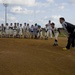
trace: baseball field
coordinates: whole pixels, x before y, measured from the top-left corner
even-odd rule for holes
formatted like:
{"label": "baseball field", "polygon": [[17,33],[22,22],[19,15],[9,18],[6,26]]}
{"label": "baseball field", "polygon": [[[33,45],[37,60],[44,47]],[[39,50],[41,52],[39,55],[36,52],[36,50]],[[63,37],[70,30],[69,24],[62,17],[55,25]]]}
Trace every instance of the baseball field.
{"label": "baseball field", "polygon": [[58,47],[54,47],[54,45],[53,47],[54,39],[44,40],[26,39],[20,39],[4,38],[0,38],[0,75],[75,75],[75,49],[72,49],[68,51],[63,51],[62,48],[65,47],[67,40],[67,38],[62,37],[60,38],[59,39],[59,45]]}

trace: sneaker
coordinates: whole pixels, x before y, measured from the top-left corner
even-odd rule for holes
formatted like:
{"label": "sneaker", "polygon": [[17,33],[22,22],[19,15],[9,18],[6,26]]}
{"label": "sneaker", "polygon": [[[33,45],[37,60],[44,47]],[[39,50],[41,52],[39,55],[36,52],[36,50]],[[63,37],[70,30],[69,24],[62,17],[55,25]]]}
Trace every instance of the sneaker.
{"label": "sneaker", "polygon": [[68,50],[66,49],[68,48],[63,48],[64,51]]}
{"label": "sneaker", "polygon": [[54,44],[53,46],[58,46],[58,44]]}
{"label": "sneaker", "polygon": [[75,49],[75,47],[72,47],[72,49]]}
{"label": "sneaker", "polygon": [[48,40],[48,38],[45,38],[45,40]]}

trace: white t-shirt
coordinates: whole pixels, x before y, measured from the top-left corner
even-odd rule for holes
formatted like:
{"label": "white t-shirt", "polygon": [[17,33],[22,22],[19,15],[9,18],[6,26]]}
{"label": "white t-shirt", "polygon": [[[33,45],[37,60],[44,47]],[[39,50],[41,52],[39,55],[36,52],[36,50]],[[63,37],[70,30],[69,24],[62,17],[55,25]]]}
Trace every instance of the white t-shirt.
{"label": "white t-shirt", "polygon": [[37,30],[38,28],[38,26],[35,26],[34,29]]}
{"label": "white t-shirt", "polygon": [[47,32],[48,31],[48,27],[45,27],[45,31]]}
{"label": "white t-shirt", "polygon": [[6,30],[9,30],[9,26],[6,26]]}
{"label": "white t-shirt", "polygon": [[26,30],[29,31],[30,27],[28,26],[27,25]]}
{"label": "white t-shirt", "polygon": [[13,29],[13,26],[9,26],[9,29]]}
{"label": "white t-shirt", "polygon": [[55,27],[53,28],[52,29],[54,33],[58,33],[58,28]]}
{"label": "white t-shirt", "polygon": [[48,25],[48,30],[52,30],[51,24],[49,22]]}
{"label": "white t-shirt", "polygon": [[24,24],[23,29],[24,30],[26,30],[26,26]]}
{"label": "white t-shirt", "polygon": [[32,27],[31,26],[30,31],[34,31],[34,27]]}
{"label": "white t-shirt", "polygon": [[19,27],[20,31],[22,31],[22,26]]}

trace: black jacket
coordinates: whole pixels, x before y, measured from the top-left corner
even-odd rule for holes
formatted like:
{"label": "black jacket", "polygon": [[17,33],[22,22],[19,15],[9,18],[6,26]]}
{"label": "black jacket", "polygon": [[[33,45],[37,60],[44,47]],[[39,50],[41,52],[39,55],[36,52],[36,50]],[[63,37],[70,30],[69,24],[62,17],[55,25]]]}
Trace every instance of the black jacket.
{"label": "black jacket", "polygon": [[65,26],[68,32],[69,33],[73,33],[75,30],[75,25],[71,24],[72,23],[64,22],[67,24]]}

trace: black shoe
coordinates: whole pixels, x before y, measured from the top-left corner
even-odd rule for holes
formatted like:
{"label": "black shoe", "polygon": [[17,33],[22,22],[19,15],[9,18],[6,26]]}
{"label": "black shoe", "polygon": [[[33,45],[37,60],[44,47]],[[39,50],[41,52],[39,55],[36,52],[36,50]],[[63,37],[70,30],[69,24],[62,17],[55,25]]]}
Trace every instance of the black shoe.
{"label": "black shoe", "polygon": [[54,44],[53,46],[58,46],[58,44]]}

